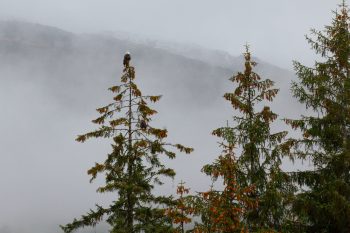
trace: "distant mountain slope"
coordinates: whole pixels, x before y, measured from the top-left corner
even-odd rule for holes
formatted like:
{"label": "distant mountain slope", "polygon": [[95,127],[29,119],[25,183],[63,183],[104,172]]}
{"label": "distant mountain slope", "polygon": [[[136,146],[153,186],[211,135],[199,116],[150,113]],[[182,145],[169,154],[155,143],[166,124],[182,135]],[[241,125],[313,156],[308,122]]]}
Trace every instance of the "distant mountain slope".
{"label": "distant mountain slope", "polygon": [[[141,44],[104,35],[79,35],[63,31],[59,29],[43,25],[12,21],[2,21],[0,25],[0,67],[7,70],[16,65],[16,72],[24,71],[28,75],[27,79],[33,80],[40,79],[53,89],[53,93],[64,98],[71,98],[69,91],[78,86],[82,92],[91,91],[89,87],[98,85],[103,86],[107,83],[111,83],[113,79],[118,77],[121,72],[122,57],[126,50],[132,53],[132,62],[136,67],[141,82],[151,86],[162,93],[165,87],[168,95],[173,96],[182,93],[178,97],[183,101],[189,101],[194,104],[206,104],[211,103],[222,95],[224,87],[230,84],[226,81],[236,69],[242,68],[242,57],[233,57],[226,53],[218,51],[205,50],[198,47],[181,46],[161,43],[157,45]],[[292,75],[289,71],[261,62],[257,69],[261,74],[274,80],[283,88],[288,85]],[[63,93],[57,93],[59,89]]]}

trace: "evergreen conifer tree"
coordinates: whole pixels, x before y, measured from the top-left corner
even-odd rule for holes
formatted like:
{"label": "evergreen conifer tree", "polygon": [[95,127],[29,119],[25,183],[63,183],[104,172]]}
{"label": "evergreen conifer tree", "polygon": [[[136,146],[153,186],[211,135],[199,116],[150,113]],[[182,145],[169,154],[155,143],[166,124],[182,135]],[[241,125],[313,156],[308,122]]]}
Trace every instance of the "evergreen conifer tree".
{"label": "evergreen conifer tree", "polygon": [[112,152],[108,154],[104,162],[96,164],[88,170],[92,182],[100,173],[105,176],[105,185],[98,188],[96,192],[116,192],[116,200],[107,208],[97,205],[96,210],[92,210],[78,219],[74,219],[72,223],[60,227],[67,233],[72,232],[80,227],[93,226],[105,219],[111,226],[110,233],[120,233],[157,232],[161,233],[173,231],[171,219],[164,215],[166,207],[172,203],[172,197],[157,196],[152,193],[155,185],[162,185],[161,177],[175,177],[175,171],[161,163],[159,156],[164,155],[171,159],[175,158],[175,153],[168,147],[173,147],[188,154],[194,149],[185,147],[179,144],[171,144],[164,141],[168,133],[166,129],[159,129],[151,126],[151,119],[157,112],[149,106],[147,102],[157,102],[162,96],[147,96],[143,95],[135,82],[135,68],[129,65],[130,55],[128,55],[128,59],[124,59],[124,72],[121,78],[121,84],[110,88],[115,95],[112,102],[107,105],[97,109],[100,116],[92,122],[100,126],[99,128],[91,132],[78,136],[76,140],[81,143],[91,138],[113,138]]}
{"label": "evergreen conifer tree", "polygon": [[190,196],[187,196],[189,192],[189,189],[185,187],[185,182],[182,181],[178,184],[176,194],[177,192],[178,198],[174,201],[175,203],[166,210],[166,216],[167,216],[171,219],[173,223],[177,225],[176,229],[174,233],[185,233],[185,225],[191,222],[192,221],[191,217],[192,216],[194,211],[190,204],[189,206],[188,200]]}
{"label": "evergreen conifer tree", "polygon": [[244,220],[244,216],[250,211],[256,209],[258,203],[256,198],[252,198],[255,192],[255,189],[253,185],[242,187],[237,183],[237,175],[239,170],[233,150],[233,145],[229,144],[230,145],[221,144],[224,148],[223,153],[213,164],[205,166],[202,170],[216,181],[219,177],[223,180],[224,188],[221,192],[212,188],[207,192],[199,193],[200,197],[200,203],[208,203],[210,206],[202,205],[198,205],[205,207],[202,209],[198,209],[206,216],[207,220],[195,226],[194,232],[203,233],[245,233],[249,230],[248,225]]}
{"label": "evergreen conifer tree", "polygon": [[[270,125],[278,116],[267,106],[262,106],[265,101],[272,101],[279,89],[273,89],[273,82],[268,79],[264,80],[252,70],[256,64],[251,58],[248,46],[246,46],[245,59],[245,72],[239,72],[230,79],[236,86],[233,92],[224,94],[224,98],[229,101],[234,109],[240,112],[233,117],[235,126],[227,126],[214,130],[213,134],[224,139],[224,154],[217,159],[213,164],[204,166],[203,171],[214,178],[222,177],[224,184],[224,190],[214,195],[214,208],[223,213],[227,213],[222,217],[231,219],[225,219],[221,223],[220,232],[236,232],[229,229],[231,224],[238,224],[236,230],[244,229],[250,232],[275,231],[286,231],[288,220],[290,216],[290,203],[294,189],[287,174],[280,168],[285,148],[282,143],[288,132],[271,133]],[[233,153],[233,149],[241,154],[236,158]],[[237,215],[229,217],[229,213],[234,214],[235,209]],[[253,208],[257,202],[257,208]],[[262,107],[261,111],[256,109]],[[236,196],[236,200],[231,199]]]}
{"label": "evergreen conifer tree", "polygon": [[290,145],[295,147],[294,156],[303,159],[309,159],[313,165],[313,169],[295,172],[293,178],[300,186],[301,190],[294,205],[294,209],[298,216],[298,220],[304,223],[304,232],[336,232],[341,233],[350,232],[350,34],[349,27],[350,23],[349,10],[344,1],[338,11],[334,13],[334,17],[330,26],[326,26],[324,31],[311,30],[313,37],[307,37],[308,42],[316,53],[324,58],[319,62],[315,62],[314,67],[307,67],[298,62],[293,63],[300,82],[292,83],[292,91],[295,97],[309,109],[315,113],[297,120],[286,120],[292,127],[301,130],[303,137],[299,140],[291,140]]}

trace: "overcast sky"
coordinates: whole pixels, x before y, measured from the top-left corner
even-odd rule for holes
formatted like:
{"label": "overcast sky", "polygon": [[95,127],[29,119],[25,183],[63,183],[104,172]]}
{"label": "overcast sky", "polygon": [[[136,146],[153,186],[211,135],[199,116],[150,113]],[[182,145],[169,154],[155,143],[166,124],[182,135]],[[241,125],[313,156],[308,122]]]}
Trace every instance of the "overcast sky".
{"label": "overcast sky", "polygon": [[158,39],[197,44],[208,48],[224,50],[234,55],[242,53],[242,46],[247,42],[251,44],[254,54],[258,57],[271,63],[287,68],[292,69],[292,60],[296,59],[312,65],[313,56],[303,36],[308,33],[310,28],[322,29],[325,24],[329,24],[332,15],[331,11],[335,9],[340,0],[227,0],[122,0],[4,0],[0,0],[0,19],[18,19],[55,26],[71,31],[76,32],[123,31],[139,34],[151,39]]}

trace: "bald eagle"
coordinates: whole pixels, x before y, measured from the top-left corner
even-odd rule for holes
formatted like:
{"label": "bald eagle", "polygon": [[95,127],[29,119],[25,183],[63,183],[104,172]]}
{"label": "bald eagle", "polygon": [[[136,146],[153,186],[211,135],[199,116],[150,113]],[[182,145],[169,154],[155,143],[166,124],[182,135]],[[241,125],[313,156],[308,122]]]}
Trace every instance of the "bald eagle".
{"label": "bald eagle", "polygon": [[123,64],[125,68],[128,68],[129,67],[129,63],[131,59],[130,53],[128,51],[124,56]]}

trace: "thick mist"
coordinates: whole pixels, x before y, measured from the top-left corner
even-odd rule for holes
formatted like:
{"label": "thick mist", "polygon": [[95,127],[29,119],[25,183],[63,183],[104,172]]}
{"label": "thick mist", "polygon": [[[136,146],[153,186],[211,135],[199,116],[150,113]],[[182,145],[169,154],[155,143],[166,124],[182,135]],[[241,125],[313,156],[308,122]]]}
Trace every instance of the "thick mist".
{"label": "thick mist", "polygon": [[222,0],[218,2],[209,0],[179,0],[175,1],[165,0],[152,0],[146,1],[130,0],[126,1],[118,0],[76,0],[72,1],[64,0],[33,0],[29,1],[19,0],[0,0],[0,19],[15,19],[24,20],[56,26],[71,31],[79,32],[122,31],[134,33],[150,39],[158,39],[196,44],[209,48],[223,50],[236,55],[241,54],[241,47],[247,42],[255,46],[254,50],[262,59],[291,70],[292,66],[291,61],[295,59],[311,63],[314,57],[304,39],[304,35],[308,33],[310,28],[322,29],[324,25],[330,23],[331,13],[341,1],[317,0],[272,0],[266,1],[254,0],[250,1],[242,0]]}
{"label": "thick mist", "polygon": [[[195,149],[192,155],[178,154],[175,160],[164,159],[165,163],[177,171],[175,180],[165,180],[165,186],[155,188],[157,193],[174,194],[179,181],[183,179],[193,192],[207,190],[211,180],[200,172],[202,166],[213,161],[219,154],[218,139],[211,135],[212,130],[232,122],[232,115],[237,114],[221,96],[234,88],[228,78],[243,68],[243,45],[249,43],[258,65],[255,70],[264,78],[272,79],[280,91],[274,102],[269,104],[280,117],[273,126],[273,131],[290,130],[281,119],[285,117],[299,117],[305,110],[290,94],[290,82],[296,78],[292,70],[292,60],[296,59],[310,66],[316,57],[303,37],[312,28],[321,29],[331,21],[331,10],[336,8],[337,1],[316,0],[304,1],[299,0],[243,1],[174,1],[152,0],[146,2],[110,0],[97,1],[89,0],[64,1],[50,0],[0,0],[0,6],[0,133],[0,228],[0,233],[60,233],[59,224],[65,224],[85,213],[96,204],[107,205],[116,198],[113,194],[97,194],[95,191],[104,178],[102,176],[90,185],[87,170],[97,162],[103,161],[107,153],[111,151],[110,140],[91,140],[83,144],[76,142],[75,137],[96,127],[90,122],[98,115],[95,109],[108,103],[113,95],[106,89],[119,82],[122,71],[122,59],[125,52],[131,51],[132,64],[136,69],[136,81],[144,94],[163,94],[161,101],[153,107],[160,113],[154,118],[154,125],[169,129],[169,142],[180,143]],[[107,232],[107,226],[103,223],[94,228],[81,229],[78,233]],[[286,160],[282,167],[287,170],[305,167],[309,164],[293,163]],[[298,135],[295,131],[288,136]]]}
{"label": "thick mist", "polygon": [[[108,103],[112,97],[107,88],[118,82],[122,71],[122,58],[125,51],[130,50],[132,57],[132,63],[136,68],[137,82],[145,94],[162,94],[163,98],[155,107],[159,113],[155,119],[155,125],[167,128],[169,132],[169,141],[194,147],[195,151],[192,155],[179,154],[175,160],[164,160],[178,172],[175,180],[167,180],[163,187],[157,188],[157,192],[171,194],[175,192],[177,183],[183,179],[193,192],[207,190],[210,180],[200,172],[203,165],[212,162],[220,152],[216,138],[211,135],[211,131],[230,122],[234,113],[229,103],[222,98],[224,93],[233,89],[232,83],[227,79],[235,72],[243,68],[243,56],[233,57],[223,52],[201,49],[195,46],[191,54],[185,52],[181,49],[172,46],[137,43],[108,35],[90,34],[75,34],[51,27],[15,21],[2,21],[0,25],[0,64],[1,78],[0,93],[2,112],[0,117],[1,143],[0,184],[1,190],[0,233],[61,232],[57,225],[66,223],[86,212],[96,204],[108,204],[115,196],[96,194],[95,191],[102,179],[97,179],[96,183],[90,184],[86,171],[96,162],[103,161],[106,155],[111,149],[108,140],[92,140],[82,144],[74,142],[75,136],[95,128],[91,122],[97,115],[95,109]],[[281,90],[273,105],[273,110],[284,117],[298,116],[302,111],[289,92],[290,81],[295,78],[291,71],[285,70],[256,59],[259,63],[256,70],[264,78],[271,78]],[[277,131],[289,129],[279,121],[274,127]],[[103,224],[95,229],[84,229],[80,232],[92,232],[105,229]],[[292,164],[286,163],[285,168],[290,169]]]}
{"label": "thick mist", "polygon": [[[290,82],[296,78],[292,70],[292,60],[298,60],[307,65],[312,65],[315,57],[304,37],[311,28],[321,29],[331,21],[331,12],[340,1],[316,0],[290,0],[250,1],[169,0],[129,1],[113,0],[60,0],[0,0],[0,229],[0,233],[57,233],[62,232],[57,225],[67,223],[85,213],[96,204],[108,205],[113,199],[114,195],[103,195],[94,193],[103,178],[90,185],[87,171],[95,162],[102,161],[111,149],[109,140],[91,140],[83,144],[75,142],[75,136],[95,128],[91,122],[97,115],[95,109],[109,102],[113,96],[107,89],[119,81],[122,70],[122,57],[126,51],[131,51],[132,63],[136,68],[136,81],[144,94],[163,94],[162,100],[154,107],[159,113],[154,120],[154,125],[167,128],[169,132],[169,141],[194,147],[195,151],[190,155],[179,154],[175,160],[164,161],[178,172],[175,180],[165,180],[166,184],[155,191],[168,194],[175,193],[177,182],[183,179],[193,192],[207,189],[211,181],[200,172],[203,165],[212,162],[220,152],[217,143],[218,139],[211,135],[211,130],[231,122],[234,112],[229,103],[222,98],[224,93],[233,89],[232,83],[227,79],[235,72],[243,68],[242,59],[243,45],[249,43],[258,65],[255,70],[264,78],[272,79],[281,90],[271,107],[281,117],[297,117],[305,111],[290,94]],[[105,224],[93,228],[82,229],[79,233],[107,232]],[[304,167],[309,164],[284,162],[283,167],[287,169]],[[274,130],[290,130],[279,119],[274,126]]]}

